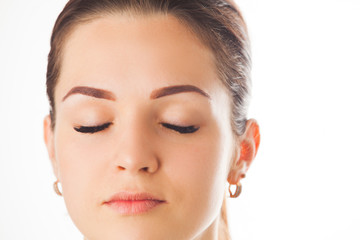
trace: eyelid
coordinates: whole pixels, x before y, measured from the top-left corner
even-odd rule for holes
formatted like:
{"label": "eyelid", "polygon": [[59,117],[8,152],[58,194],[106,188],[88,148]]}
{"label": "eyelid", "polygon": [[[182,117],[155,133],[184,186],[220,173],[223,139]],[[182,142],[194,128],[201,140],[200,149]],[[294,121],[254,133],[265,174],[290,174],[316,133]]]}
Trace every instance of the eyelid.
{"label": "eyelid", "polygon": [[[177,132],[181,134],[189,134],[194,133],[200,129],[201,128],[194,125],[184,126],[174,125],[176,124],[164,123],[164,121],[161,125],[166,128]],[[114,124],[111,122],[106,123],[101,125],[91,126],[84,126],[74,127],[74,130],[81,133],[86,134],[94,134],[94,133],[102,131],[106,129],[112,124]]]}
{"label": "eyelid", "polygon": [[200,129],[200,127],[197,127],[193,125],[186,126],[182,126],[166,123],[161,123],[162,126],[171,130],[173,130],[180,133],[181,134],[189,134],[194,133]]}
{"label": "eyelid", "polygon": [[81,133],[87,133],[91,134],[102,131],[106,129],[111,125],[114,124],[111,122],[106,123],[101,125],[91,126],[84,126],[74,127],[74,130]]}

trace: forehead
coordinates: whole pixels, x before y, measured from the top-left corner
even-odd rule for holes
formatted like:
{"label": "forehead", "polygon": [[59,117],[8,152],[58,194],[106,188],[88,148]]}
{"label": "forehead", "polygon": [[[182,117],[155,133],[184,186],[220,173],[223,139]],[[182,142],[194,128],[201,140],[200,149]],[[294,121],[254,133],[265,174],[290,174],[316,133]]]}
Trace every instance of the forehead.
{"label": "forehead", "polygon": [[67,88],[75,84],[89,84],[89,81],[102,81],[105,87],[115,87],[113,86],[106,86],[106,82],[114,83],[118,80],[133,80],[130,82],[146,81],[150,81],[160,86],[177,84],[180,78],[183,84],[195,84],[202,88],[205,80],[217,79],[215,62],[213,54],[187,27],[171,15],[162,15],[134,16],[118,14],[96,18],[90,22],[78,25],[67,38],[64,45],[61,72],[59,82],[60,87]]}

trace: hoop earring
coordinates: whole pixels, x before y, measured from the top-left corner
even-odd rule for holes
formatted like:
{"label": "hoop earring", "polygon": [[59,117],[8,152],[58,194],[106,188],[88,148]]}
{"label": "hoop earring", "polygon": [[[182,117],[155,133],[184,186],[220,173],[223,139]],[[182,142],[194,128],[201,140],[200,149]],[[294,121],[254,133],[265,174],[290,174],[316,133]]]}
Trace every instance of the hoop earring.
{"label": "hoop earring", "polygon": [[232,193],[231,188],[232,184],[229,185],[229,188],[230,198],[236,198],[240,195],[242,190],[242,186],[241,183],[239,183],[235,185],[236,187],[235,193]]}
{"label": "hoop earring", "polygon": [[54,182],[53,187],[55,192],[58,196],[62,196],[62,194],[59,189],[58,186],[59,180],[58,180]]}

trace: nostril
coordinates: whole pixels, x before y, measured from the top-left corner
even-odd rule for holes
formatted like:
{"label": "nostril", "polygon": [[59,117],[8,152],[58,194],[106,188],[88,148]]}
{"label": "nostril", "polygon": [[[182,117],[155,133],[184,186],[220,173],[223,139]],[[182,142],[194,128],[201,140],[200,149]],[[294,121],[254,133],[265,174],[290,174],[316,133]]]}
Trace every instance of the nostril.
{"label": "nostril", "polygon": [[145,167],[140,170],[143,170],[141,171],[148,172],[149,168],[147,167]]}
{"label": "nostril", "polygon": [[121,166],[118,166],[118,169],[121,170],[125,170],[125,168]]}

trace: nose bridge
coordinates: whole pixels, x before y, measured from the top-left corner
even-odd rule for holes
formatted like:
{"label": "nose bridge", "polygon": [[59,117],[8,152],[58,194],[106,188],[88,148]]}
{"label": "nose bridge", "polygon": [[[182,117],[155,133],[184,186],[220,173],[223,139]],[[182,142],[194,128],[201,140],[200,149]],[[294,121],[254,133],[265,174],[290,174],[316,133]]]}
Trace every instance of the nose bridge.
{"label": "nose bridge", "polygon": [[123,122],[124,125],[119,127],[119,137],[117,146],[116,167],[119,170],[130,172],[130,173],[147,172],[154,173],[158,168],[159,164],[153,143],[153,135],[151,132],[151,123],[145,119],[147,118],[140,115],[144,114],[132,114],[127,120]]}

